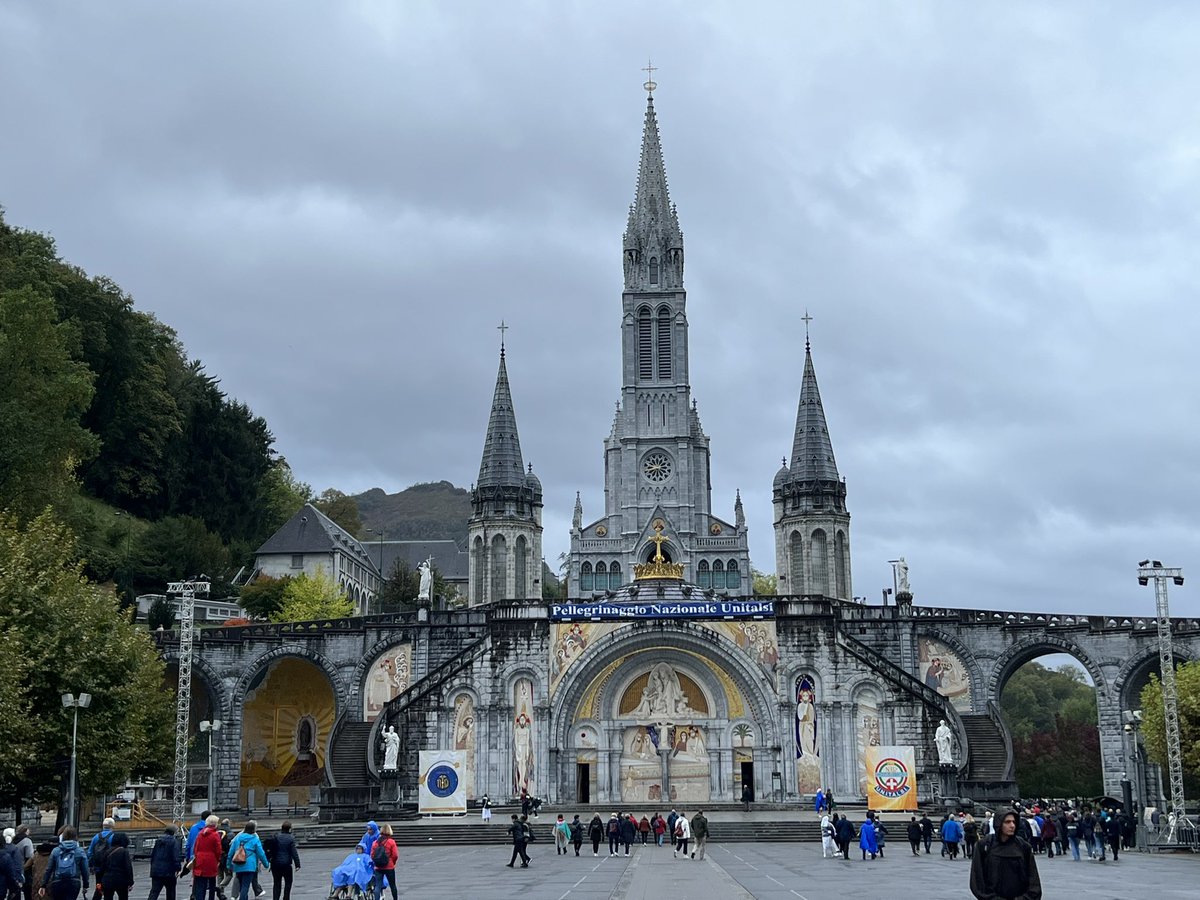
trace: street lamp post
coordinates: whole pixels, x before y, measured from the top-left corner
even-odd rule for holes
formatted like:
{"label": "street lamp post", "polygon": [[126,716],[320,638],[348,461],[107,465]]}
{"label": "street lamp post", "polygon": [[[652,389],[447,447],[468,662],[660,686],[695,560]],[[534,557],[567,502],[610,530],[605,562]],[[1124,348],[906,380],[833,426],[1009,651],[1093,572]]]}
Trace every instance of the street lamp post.
{"label": "street lamp post", "polygon": [[216,735],[223,726],[223,721],[213,719],[198,722],[201,733],[209,733],[208,750],[208,808],[211,810],[215,808],[215,745]]}
{"label": "street lamp post", "polygon": [[79,710],[89,708],[92,698],[89,693],[80,693],[78,697],[71,693],[66,693],[61,696],[63,707],[73,709],[72,748],[70,762],[70,775],[68,799],[67,823],[77,828],[76,803],[77,777],[77,741]]}

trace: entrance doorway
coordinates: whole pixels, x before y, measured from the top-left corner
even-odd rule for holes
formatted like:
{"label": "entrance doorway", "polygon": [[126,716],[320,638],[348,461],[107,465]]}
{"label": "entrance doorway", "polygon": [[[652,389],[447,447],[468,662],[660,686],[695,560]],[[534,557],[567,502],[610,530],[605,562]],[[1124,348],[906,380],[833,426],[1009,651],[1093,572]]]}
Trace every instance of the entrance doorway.
{"label": "entrance doorway", "polygon": [[754,766],[753,762],[744,761],[740,763],[742,788],[744,792],[747,787],[751,792],[751,796],[756,796],[756,792],[754,780]]}
{"label": "entrance doorway", "polygon": [[577,763],[576,784],[576,802],[582,804],[590,804],[590,764],[586,763]]}

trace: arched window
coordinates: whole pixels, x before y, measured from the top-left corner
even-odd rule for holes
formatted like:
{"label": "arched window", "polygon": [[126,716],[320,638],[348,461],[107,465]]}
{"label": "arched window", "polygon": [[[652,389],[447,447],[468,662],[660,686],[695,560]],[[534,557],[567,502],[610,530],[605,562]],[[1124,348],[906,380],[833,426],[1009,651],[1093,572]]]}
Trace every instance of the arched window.
{"label": "arched window", "polygon": [[501,535],[497,535],[492,539],[491,552],[491,559],[490,600],[495,601],[507,598],[507,569],[508,555],[506,539]]}
{"label": "arched window", "polygon": [[717,560],[712,563],[712,585],[714,589],[723,590],[726,585],[724,567],[722,560]]}
{"label": "arched window", "polygon": [[848,599],[848,574],[846,558],[846,542],[845,533],[840,530],[836,533],[835,542],[835,572],[837,597],[841,599]]}
{"label": "arched window", "polygon": [[659,309],[657,323],[657,337],[658,375],[659,379],[670,379],[672,375],[672,343],[671,339],[672,319],[670,309],[665,306]]}
{"label": "arched window", "polygon": [[727,563],[726,570],[726,585],[729,590],[740,591],[741,585],[740,574],[738,564],[736,560],[731,560]]}
{"label": "arched window", "polygon": [[826,532],[819,529],[813,532],[811,538],[812,589],[815,594],[828,596],[829,590],[827,544]]}
{"label": "arched window", "polygon": [[529,595],[529,590],[527,582],[527,545],[524,536],[518,536],[515,545],[515,595],[517,599],[526,599]]}
{"label": "arched window", "polygon": [[475,540],[472,553],[473,581],[473,603],[484,603],[485,572],[486,564],[483,539],[477,535]]}
{"label": "arched window", "polygon": [[649,276],[650,284],[655,285],[659,284],[659,262],[657,257],[651,257],[649,263]]}
{"label": "arched window", "polygon": [[595,590],[599,591],[607,589],[608,579],[606,563],[600,562],[595,565]]}
{"label": "arched window", "polygon": [[706,589],[712,587],[712,577],[709,564],[706,560],[701,560],[698,565],[697,570],[697,581],[699,586]]}
{"label": "arched window", "polygon": [[609,585],[610,589],[615,590],[619,589],[622,585],[622,570],[619,562],[614,562],[610,565],[609,572]]}
{"label": "arched window", "polygon": [[580,586],[581,592],[591,592],[594,588],[593,572],[591,563],[587,562],[582,564],[580,572]]}
{"label": "arched window", "polygon": [[793,531],[789,537],[789,568],[790,572],[788,584],[782,586],[781,593],[801,594],[805,592],[804,579],[803,538],[799,532]]}
{"label": "arched window", "polygon": [[653,321],[651,311],[647,306],[639,309],[638,320],[637,353],[639,377],[643,379],[653,379],[653,348],[652,339]]}

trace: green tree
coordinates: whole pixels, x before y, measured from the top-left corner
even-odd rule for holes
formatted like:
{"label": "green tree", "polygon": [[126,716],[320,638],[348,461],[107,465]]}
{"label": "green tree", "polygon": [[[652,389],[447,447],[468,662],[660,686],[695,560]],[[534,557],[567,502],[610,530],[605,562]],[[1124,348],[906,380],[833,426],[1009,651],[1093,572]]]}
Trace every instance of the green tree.
{"label": "green tree", "polygon": [[[148,632],[121,610],[113,594],[83,578],[70,531],[46,512],[22,527],[14,515],[0,513],[0,635],[18,645],[16,653],[0,647],[0,683],[23,685],[33,727],[23,744],[19,735],[4,747],[5,767],[14,759],[19,769],[16,781],[0,784],[2,795],[39,803],[58,801],[65,786],[65,758],[71,743],[71,716],[58,699],[65,693],[91,693],[92,705],[80,714],[78,746],[78,778],[81,796],[111,792],[135,773],[161,774],[170,768],[173,744],[173,697],[163,689],[164,666]],[[6,694],[1,718],[8,721],[26,700],[18,695],[11,708]]]}
{"label": "green tree", "polygon": [[212,592],[214,596],[224,596],[226,592],[221,584],[228,575],[230,567],[230,554],[219,535],[210,531],[200,519],[188,516],[167,517],[151,524],[139,538],[135,551],[137,572],[143,588],[161,590],[167,582],[205,574],[214,583]]}
{"label": "green tree", "polygon": [[379,597],[379,608],[381,612],[397,612],[414,609],[419,591],[420,576],[404,560],[396,559],[388,576],[383,582]]}
{"label": "green tree", "polygon": [[312,504],[319,510],[352,535],[356,536],[363,530],[357,502],[355,499],[331,487],[322,492]]}
{"label": "green tree", "polygon": [[318,567],[316,572],[311,575],[304,573],[291,579],[284,592],[282,606],[272,619],[278,622],[310,621],[345,617],[354,613],[353,605],[342,589],[325,571],[323,567]]}
{"label": "green tree", "polygon": [[260,577],[242,587],[239,600],[242,607],[253,617],[263,619],[274,619],[283,607],[287,589],[291,580],[290,575],[278,578]]}
{"label": "green tree", "polygon": [[753,596],[774,596],[778,594],[777,579],[775,574],[767,574],[751,567]]}
{"label": "green tree", "polygon": [[77,467],[96,453],[97,440],[79,422],[93,395],[93,376],[86,366],[71,359],[71,347],[78,342],[78,332],[72,326],[58,322],[53,302],[30,288],[0,291],[0,424],[0,509],[12,509],[23,521],[51,504],[61,505],[74,490]]}
{"label": "green tree", "polygon": [[[1200,660],[1176,665],[1176,684],[1183,770],[1190,776],[1200,776]],[[1142,731],[1148,754],[1153,761],[1163,767],[1165,780],[1167,761],[1165,727],[1161,681],[1156,674],[1151,674],[1149,682],[1143,690],[1141,696],[1142,718]]]}
{"label": "green tree", "polygon": [[147,625],[152,632],[161,628],[169,630],[174,627],[176,619],[176,611],[175,604],[166,595],[159,595],[151,604],[147,612]]}
{"label": "green tree", "polygon": [[281,527],[312,498],[312,486],[297,479],[284,457],[279,457],[272,464],[265,475],[260,486],[259,502],[262,506],[264,519],[263,523],[264,537],[268,537]]}

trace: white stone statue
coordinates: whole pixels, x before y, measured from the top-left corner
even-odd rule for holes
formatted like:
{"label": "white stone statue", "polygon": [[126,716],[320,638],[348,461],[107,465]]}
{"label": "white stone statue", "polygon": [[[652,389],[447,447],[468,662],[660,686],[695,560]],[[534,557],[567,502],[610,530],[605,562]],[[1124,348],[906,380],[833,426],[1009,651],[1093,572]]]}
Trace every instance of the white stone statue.
{"label": "white stone statue", "polygon": [[682,690],[678,677],[674,670],[667,663],[659,663],[651,671],[641,697],[639,704],[632,714],[634,718],[651,720],[661,722],[676,722],[697,714],[690,706],[687,696]]}
{"label": "white stone statue", "polygon": [[418,566],[420,577],[418,599],[420,601],[430,601],[433,581],[430,560],[428,559]]}
{"label": "white stone statue", "polygon": [[389,726],[382,737],[385,754],[383,769],[386,771],[395,771],[398,766],[398,756],[401,742],[399,734],[396,731],[394,726]]}
{"label": "white stone statue", "polygon": [[954,741],[953,732],[942,718],[935,733],[935,742],[940,765],[953,765],[953,749]]}
{"label": "white stone statue", "polygon": [[898,593],[911,593],[908,576],[909,568],[905,559],[902,555],[897,562],[897,573]]}

